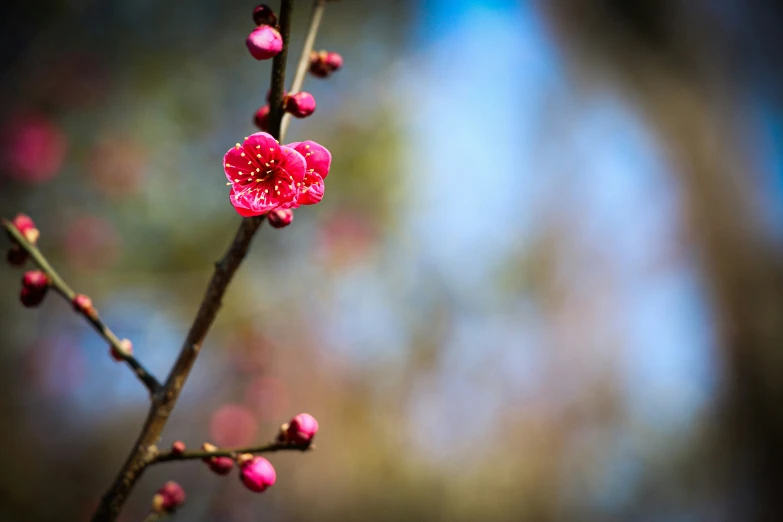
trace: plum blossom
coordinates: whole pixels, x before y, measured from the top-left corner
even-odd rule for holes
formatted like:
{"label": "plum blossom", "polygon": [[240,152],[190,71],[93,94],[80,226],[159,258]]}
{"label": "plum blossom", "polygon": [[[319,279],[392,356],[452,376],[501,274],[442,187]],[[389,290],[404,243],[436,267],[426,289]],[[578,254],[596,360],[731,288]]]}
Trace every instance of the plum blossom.
{"label": "plum blossom", "polygon": [[242,145],[238,143],[224,156],[224,171],[231,187],[229,197],[232,204],[240,215],[246,217],[263,215],[273,210],[293,209],[299,206],[318,203],[324,195],[324,179],[328,174],[331,162],[331,155],[327,149],[312,141],[299,142],[281,146],[269,133],[259,132],[247,137]]}

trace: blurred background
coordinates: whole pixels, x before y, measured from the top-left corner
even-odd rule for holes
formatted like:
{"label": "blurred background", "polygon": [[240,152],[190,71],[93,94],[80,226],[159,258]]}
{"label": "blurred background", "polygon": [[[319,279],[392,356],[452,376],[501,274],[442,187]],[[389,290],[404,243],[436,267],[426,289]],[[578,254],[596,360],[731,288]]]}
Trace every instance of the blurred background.
{"label": "blurred background", "polygon": [[[124,522],[143,520],[155,490],[168,479],[180,481],[189,497],[177,520],[208,521],[755,521],[783,521],[783,63],[783,7],[760,0],[622,0],[365,2],[329,2],[315,48],[341,52],[346,66],[327,80],[308,77],[305,86],[319,101],[314,117],[294,121],[287,140],[313,139],[332,150],[334,160],[322,204],[301,208],[287,229],[261,228],[160,443],[241,445],[267,441],[291,415],[307,410],[321,422],[315,453],[272,454],[279,482],[262,496],[247,491],[235,477],[219,478],[198,461],[159,466],[146,473],[121,515]],[[30,214],[42,232],[39,246],[76,290],[89,294],[118,336],[132,338],[137,356],[162,379],[173,362],[212,271],[238,226],[221,167],[224,151],[252,131],[251,114],[265,100],[271,63],[252,60],[243,43],[252,26],[252,2],[43,0],[5,3],[0,21],[0,215]],[[102,341],[55,295],[33,310],[18,304],[20,269],[3,265],[0,279],[0,521],[87,520],[134,442],[147,410],[146,393],[126,367],[112,362]],[[289,63],[299,55],[309,14],[309,1],[298,1]]]}

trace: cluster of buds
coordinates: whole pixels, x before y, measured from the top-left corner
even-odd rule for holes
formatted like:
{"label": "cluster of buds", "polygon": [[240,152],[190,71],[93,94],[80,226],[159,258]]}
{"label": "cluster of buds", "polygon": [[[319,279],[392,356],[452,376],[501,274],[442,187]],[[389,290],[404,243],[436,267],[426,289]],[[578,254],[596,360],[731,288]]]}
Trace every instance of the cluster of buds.
{"label": "cluster of buds", "polygon": [[272,58],[281,52],[283,45],[282,37],[277,27],[277,17],[271,8],[264,3],[255,7],[253,13],[253,19],[257,26],[250,34],[246,41],[246,45],[251,55],[258,60],[264,60]]}
{"label": "cluster of buds", "polygon": [[50,285],[50,279],[44,272],[37,270],[25,272],[22,279],[22,287],[20,295],[20,300],[23,305],[28,308],[37,307],[43,300],[47,292]]}
{"label": "cluster of buds", "polygon": [[[313,114],[316,108],[316,102],[314,96],[308,92],[303,91],[293,94],[284,94],[283,101],[283,110],[298,118],[304,118]],[[267,103],[255,111],[253,118],[253,123],[262,131],[268,131],[269,125],[269,118],[271,111],[269,103],[269,92],[267,98]]]}
{"label": "cluster of buds", "polygon": [[[232,456],[221,455],[205,456],[201,460],[216,474],[222,476],[228,475],[234,467],[235,461],[239,469],[239,477],[242,483],[250,490],[256,492],[262,492],[271,486],[275,484],[277,476],[273,465],[263,457],[247,453],[241,453],[237,455],[232,453]],[[277,439],[280,442],[308,447],[318,430],[318,423],[315,418],[305,412],[294,417],[288,422],[282,425]],[[176,441],[172,444],[171,452],[176,455],[184,455],[186,447],[182,441]],[[211,453],[216,452],[220,449],[211,443],[204,443],[201,450]]]}
{"label": "cluster of buds", "polygon": [[[11,223],[29,243],[34,245],[37,241],[40,235],[39,231],[30,217],[24,214],[18,214]],[[8,262],[13,265],[20,266],[24,264],[28,258],[27,252],[18,244],[14,242],[8,252],[7,257]]]}
{"label": "cluster of buds", "polygon": [[154,513],[163,513],[170,514],[175,512],[178,508],[184,504],[186,497],[184,490],[177,482],[169,481],[162,486],[153,498],[152,508]]}
{"label": "cluster of buds", "polygon": [[343,64],[343,59],[341,55],[335,52],[322,50],[317,52],[315,51],[311,52],[310,57],[310,66],[309,70],[312,75],[321,78],[327,78],[334,72],[340,69]]}

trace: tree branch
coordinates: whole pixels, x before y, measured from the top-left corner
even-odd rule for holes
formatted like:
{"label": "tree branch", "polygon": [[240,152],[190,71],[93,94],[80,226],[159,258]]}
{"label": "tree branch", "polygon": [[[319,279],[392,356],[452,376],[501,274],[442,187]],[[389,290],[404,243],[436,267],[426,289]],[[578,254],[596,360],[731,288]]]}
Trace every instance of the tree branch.
{"label": "tree branch", "polygon": [[[323,15],[325,4],[325,0],[315,0],[311,17],[310,25],[294,78],[289,92],[293,94],[299,92],[303,86],[304,80],[310,65],[310,55],[313,49],[315,40]],[[281,136],[285,136],[287,130],[291,120],[291,115],[286,113],[282,116],[280,127],[280,132]]]}
{"label": "tree branch", "polygon": [[[158,381],[133,355],[127,352],[116,335],[100,318],[97,313],[89,314],[84,311],[74,308],[74,311],[86,319],[124,361],[148,390],[152,399],[163,387]],[[55,270],[36,246],[28,241],[20,231],[8,220],[2,218],[2,225],[15,242],[26,252],[33,261],[49,278],[51,286],[66,300],[71,304],[76,294],[59,274]]]}
{"label": "tree branch", "polygon": [[250,453],[250,454],[265,453],[289,450],[304,451],[315,450],[314,444],[297,444],[286,442],[272,442],[261,446],[256,446],[241,448],[232,448],[219,449],[212,451],[196,451],[180,453],[176,453],[168,451],[158,454],[149,464],[154,464],[173,461],[181,461],[199,459],[222,456],[232,457],[236,457],[241,454]]}
{"label": "tree branch", "polygon": [[[113,484],[103,497],[101,503],[93,517],[92,522],[111,522],[115,521],[130,492],[146,468],[161,458],[155,446],[197,357],[204,340],[218,313],[222,299],[236,271],[247,253],[254,234],[263,222],[263,215],[243,219],[228,250],[222,259],[218,262],[198,311],[175,363],[162,390],[156,395],[138,439]],[[293,0],[281,0],[280,17],[280,29],[284,44],[281,52],[274,58],[271,83],[269,133],[277,139],[282,140],[285,134],[281,130],[282,104],[287,52],[289,45],[291,17],[293,9]],[[318,27],[311,25],[307,39],[311,47]],[[306,68],[303,72],[297,71],[298,85],[302,84]],[[300,63],[309,58],[309,51],[306,45]],[[323,1],[315,3],[315,9],[323,10]],[[276,451],[283,448],[265,450]]]}

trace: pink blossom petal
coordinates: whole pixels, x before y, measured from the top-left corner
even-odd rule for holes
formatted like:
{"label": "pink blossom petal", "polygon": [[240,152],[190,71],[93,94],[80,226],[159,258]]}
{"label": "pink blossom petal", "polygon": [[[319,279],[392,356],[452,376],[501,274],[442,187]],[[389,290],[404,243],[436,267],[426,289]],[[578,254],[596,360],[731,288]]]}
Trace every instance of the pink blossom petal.
{"label": "pink blossom petal", "polygon": [[312,170],[324,179],[328,176],[331,163],[331,153],[323,146],[313,141],[307,140],[308,141],[291,143],[286,146],[294,149],[304,156],[306,160],[306,168],[308,171]]}
{"label": "pink blossom petal", "polygon": [[298,204],[303,205],[311,205],[319,203],[323,198],[325,187],[323,179],[317,174],[311,173],[306,176],[306,181],[305,188],[297,200]]}

